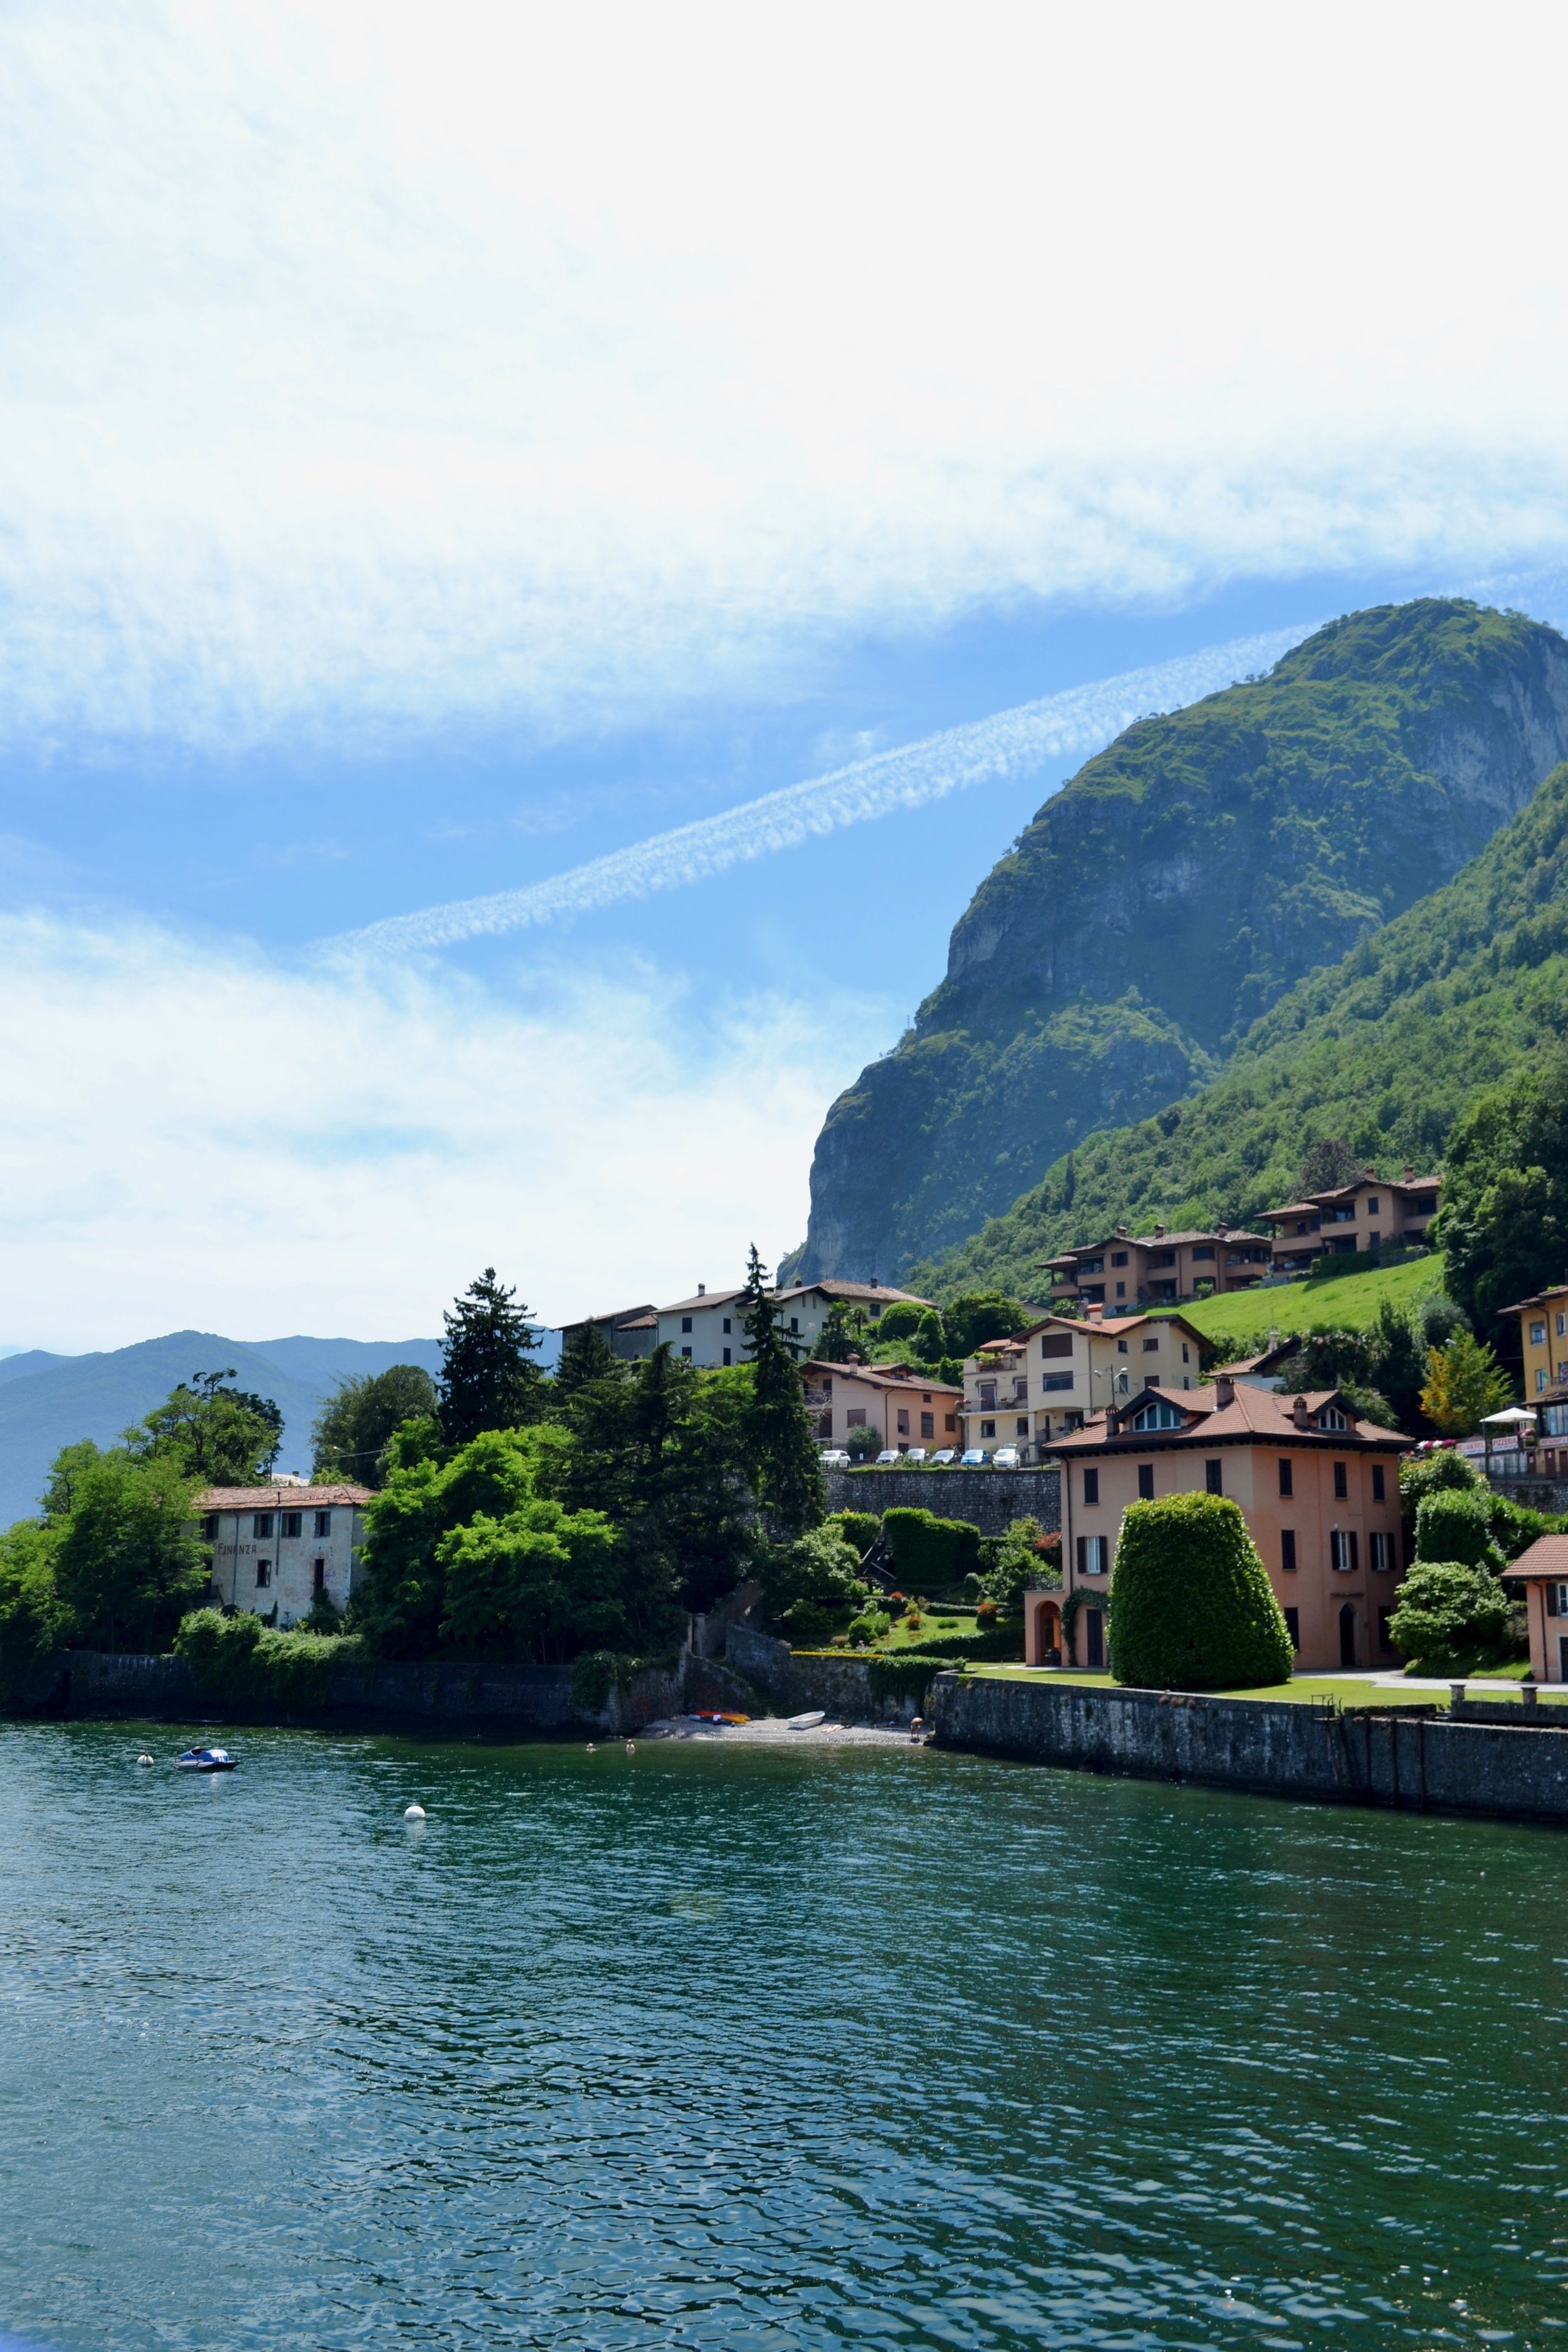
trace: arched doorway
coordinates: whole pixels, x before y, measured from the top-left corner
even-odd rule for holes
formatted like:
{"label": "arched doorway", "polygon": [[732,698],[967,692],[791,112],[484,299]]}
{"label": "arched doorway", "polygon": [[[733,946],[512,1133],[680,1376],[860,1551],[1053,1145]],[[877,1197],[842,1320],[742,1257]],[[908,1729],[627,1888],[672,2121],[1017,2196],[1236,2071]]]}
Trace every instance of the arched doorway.
{"label": "arched doorway", "polygon": [[1061,1622],[1059,1607],[1054,1600],[1046,1599],[1037,1603],[1032,1612],[1026,1652],[1028,1664],[1039,1665],[1059,1664],[1061,1657]]}
{"label": "arched doorway", "polygon": [[1356,1647],[1356,1612],[1352,1604],[1347,1603],[1341,1607],[1339,1613],[1340,1663],[1342,1667],[1353,1667],[1357,1664]]}

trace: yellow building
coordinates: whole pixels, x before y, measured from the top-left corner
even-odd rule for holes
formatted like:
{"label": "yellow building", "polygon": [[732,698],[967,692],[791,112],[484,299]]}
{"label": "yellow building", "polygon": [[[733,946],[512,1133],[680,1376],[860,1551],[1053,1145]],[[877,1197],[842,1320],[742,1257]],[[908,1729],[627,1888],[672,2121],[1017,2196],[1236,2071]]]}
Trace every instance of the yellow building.
{"label": "yellow building", "polygon": [[1520,1322],[1525,1402],[1539,1412],[1538,1454],[1532,1467],[1544,1475],[1568,1475],[1568,1285],[1552,1287],[1502,1311],[1516,1317]]}

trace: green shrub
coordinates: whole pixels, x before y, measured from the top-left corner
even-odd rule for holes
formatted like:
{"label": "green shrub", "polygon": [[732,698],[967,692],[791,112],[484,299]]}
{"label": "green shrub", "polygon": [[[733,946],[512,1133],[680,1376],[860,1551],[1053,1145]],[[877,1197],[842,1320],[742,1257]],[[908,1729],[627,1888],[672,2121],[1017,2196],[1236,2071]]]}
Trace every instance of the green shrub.
{"label": "green shrub", "polygon": [[230,1706],[275,1706],[304,1711],[328,1703],[334,1668],[341,1660],[354,1654],[354,1644],[345,1638],[271,1628],[251,1612],[226,1615],[214,1608],[186,1614],[174,1638],[174,1653],[187,1661],[201,1693]]}
{"label": "green shrub", "polygon": [[876,1324],[878,1339],[900,1339],[911,1338],[918,1332],[928,1310],[915,1302],[899,1301],[887,1307]]}
{"label": "green shrub", "polygon": [[791,1543],[773,1549],[763,1563],[761,1580],[764,1601],[771,1614],[786,1616],[796,1602],[837,1602],[861,1599],[866,1590],[859,1577],[859,1555],[827,1522]]}
{"label": "green shrub", "polygon": [[876,1513],[855,1510],[844,1510],[828,1516],[822,1524],[854,1549],[858,1559],[862,1561],[881,1536],[881,1520]]}
{"label": "green shrub", "polygon": [[1059,1580],[1059,1536],[1052,1544],[1037,1517],[1030,1516],[1014,1520],[999,1542],[983,1580],[985,1597],[1007,1612],[1020,1609],[1024,1591]]}
{"label": "green shrub", "polygon": [[1486,1481],[1468,1457],[1452,1449],[1445,1448],[1423,1454],[1412,1454],[1402,1458],[1399,1467],[1399,1482],[1402,1513],[1408,1526],[1413,1528],[1420,1501],[1428,1495],[1440,1492],[1462,1492],[1486,1488]]}
{"label": "green shrub", "polygon": [[1407,1659],[1439,1668],[1458,1654],[1498,1643],[1508,1632],[1511,1605],[1503,1588],[1488,1570],[1468,1561],[1417,1561],[1399,1587],[1398,1604],[1390,1621],[1390,1634]]}
{"label": "green shrub", "polygon": [[886,1637],[891,1627],[891,1618],[887,1612],[869,1606],[852,1619],[847,1630],[850,1643],[874,1643]]}
{"label": "green shrub", "polygon": [[1293,1652],[1284,1619],[1239,1507],[1228,1499],[1205,1493],[1179,1495],[1130,1506],[1123,1518],[1110,1588],[1110,1627],[1112,1670],[1121,1682],[1152,1688],[1215,1689],[1268,1685],[1290,1679]]}
{"label": "green shrub", "polygon": [[1490,1497],[1484,1489],[1430,1491],[1420,1499],[1415,1517],[1415,1556],[1417,1562],[1459,1563],[1468,1568],[1488,1568],[1495,1576],[1507,1563],[1492,1536]]}
{"label": "green shrub", "polygon": [[883,1434],[879,1430],[868,1427],[856,1427],[848,1430],[844,1439],[844,1448],[857,1464],[873,1460],[878,1453],[885,1449]]}
{"label": "green shrub", "polygon": [[912,1587],[928,1591],[942,1591],[962,1582],[966,1574],[979,1570],[981,1538],[979,1529],[968,1522],[941,1519],[926,1509],[892,1507],[884,1513],[881,1525],[899,1579]]}

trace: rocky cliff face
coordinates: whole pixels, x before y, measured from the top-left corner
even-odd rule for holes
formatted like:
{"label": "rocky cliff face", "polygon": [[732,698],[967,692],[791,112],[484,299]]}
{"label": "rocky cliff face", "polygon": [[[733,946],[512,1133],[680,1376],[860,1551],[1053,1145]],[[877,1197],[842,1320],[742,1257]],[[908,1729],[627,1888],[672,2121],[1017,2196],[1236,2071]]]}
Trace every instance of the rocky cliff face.
{"label": "rocky cliff face", "polygon": [[1091,1130],[1143,1118],[1211,1079],[1242,1033],[1296,981],[1448,881],[1523,804],[1568,749],[1568,643],[1544,625],[1456,601],[1425,600],[1356,614],[1330,625],[1284,658],[1266,679],[1231,688],[1178,713],[1138,722],[1053,797],[984,882],[952,935],[947,974],[897,1050],[869,1066],[831,1108],[816,1147],[803,1277],[898,1278],[914,1261],[967,1235],[1037,1181],[1048,1165]]}

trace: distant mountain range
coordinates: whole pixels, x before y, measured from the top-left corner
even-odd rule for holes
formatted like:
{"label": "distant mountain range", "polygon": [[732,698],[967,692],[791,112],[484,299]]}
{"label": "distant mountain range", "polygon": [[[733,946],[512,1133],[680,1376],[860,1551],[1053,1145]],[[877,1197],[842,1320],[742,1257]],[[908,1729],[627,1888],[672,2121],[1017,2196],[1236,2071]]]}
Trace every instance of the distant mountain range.
{"label": "distant mountain range", "polygon": [[[973,1240],[1076,1147],[1079,1184],[1103,1135],[1195,1100],[1279,1029],[1253,1027],[1315,968],[1331,967],[1445,887],[1520,811],[1568,751],[1568,644],[1548,626],[1458,600],[1425,600],[1359,613],[1319,631],[1268,674],[1130,729],[1053,797],[980,887],[952,936],[947,973],[896,1049],[868,1067],[830,1109],[816,1150],[808,1241],[789,1266],[795,1279],[836,1276],[930,1286],[933,1260],[964,1243],[965,1276],[986,1265],[1026,1271],[1011,1240]],[[1219,1175],[1222,1150],[1202,1170],[1187,1162],[1152,1213],[1203,1197],[1256,1202],[1255,1185]],[[1439,1140],[1381,1104],[1373,1129],[1386,1150],[1398,1127],[1414,1156],[1426,1160]],[[1096,1193],[1141,1210],[1128,1181],[1107,1180]],[[1275,1139],[1245,1178],[1274,1163]]]}
{"label": "distant mountain range", "polygon": [[[342,1379],[378,1373],[397,1363],[416,1363],[438,1377],[442,1342],[433,1339],[371,1342],[298,1335],[254,1343],[185,1329],[114,1350],[71,1357],[34,1349],[0,1359],[0,1526],[34,1512],[52,1461],[62,1446],[86,1437],[106,1445],[158,1405],[176,1384],[201,1373],[233,1369],[236,1386],[272,1399],[283,1412],[286,1428],[278,1466],[308,1474],[311,1456],[310,1430],[325,1399]],[[558,1335],[545,1332],[542,1361],[553,1361]]]}

